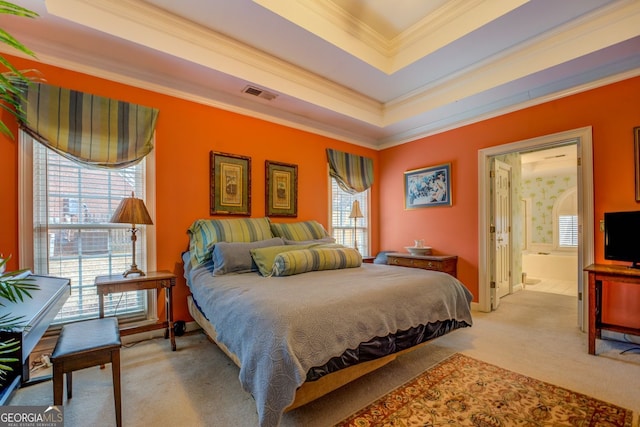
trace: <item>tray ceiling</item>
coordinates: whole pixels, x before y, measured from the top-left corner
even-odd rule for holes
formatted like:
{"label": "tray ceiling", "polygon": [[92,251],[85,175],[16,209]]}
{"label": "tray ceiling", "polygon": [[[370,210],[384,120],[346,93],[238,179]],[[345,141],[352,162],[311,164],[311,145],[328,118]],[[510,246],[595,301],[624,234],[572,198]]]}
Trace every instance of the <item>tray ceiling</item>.
{"label": "tray ceiling", "polygon": [[35,21],[7,16],[1,26],[35,51],[40,61],[183,98],[367,146],[383,148],[640,74],[640,2],[633,0],[437,0],[232,0],[27,0],[15,2],[41,14]]}

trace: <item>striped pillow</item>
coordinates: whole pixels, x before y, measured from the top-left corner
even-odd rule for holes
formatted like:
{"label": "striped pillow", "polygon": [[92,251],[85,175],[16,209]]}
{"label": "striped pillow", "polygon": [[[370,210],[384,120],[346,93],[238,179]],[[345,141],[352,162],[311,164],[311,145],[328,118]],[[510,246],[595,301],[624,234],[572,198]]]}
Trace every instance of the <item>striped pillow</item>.
{"label": "striped pillow", "polygon": [[299,222],[291,223],[271,223],[271,229],[275,237],[280,237],[284,239],[300,241],[307,241],[321,239],[329,236],[328,232],[325,229],[320,223],[314,220]]}
{"label": "striped pillow", "polygon": [[362,264],[362,258],[360,254],[356,249],[343,247],[341,248],[331,248],[319,246],[319,247],[290,251],[278,254],[274,260],[273,269],[273,276],[287,276],[304,273],[312,271],[340,269],[358,267]]}
{"label": "striped pillow", "polygon": [[242,218],[240,219],[210,219],[206,220],[202,219],[195,221],[188,230],[190,241],[191,262],[194,267],[211,259],[211,250],[216,242],[252,242],[260,240],[270,239],[274,237],[271,232],[270,223],[269,218]]}
{"label": "striped pillow", "polygon": [[279,254],[284,252],[305,249],[315,245],[311,244],[309,245],[283,245],[260,248],[253,248],[250,250],[251,256],[261,275],[266,276],[271,276],[275,259]]}

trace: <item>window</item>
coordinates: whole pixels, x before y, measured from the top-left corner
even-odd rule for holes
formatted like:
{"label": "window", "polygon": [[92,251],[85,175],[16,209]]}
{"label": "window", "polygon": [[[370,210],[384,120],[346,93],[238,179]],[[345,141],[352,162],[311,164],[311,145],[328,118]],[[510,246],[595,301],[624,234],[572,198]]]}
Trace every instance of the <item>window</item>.
{"label": "window", "polygon": [[559,225],[559,247],[578,247],[578,215],[560,215],[558,223]]}
{"label": "window", "polygon": [[357,243],[357,248],[363,256],[369,256],[369,230],[368,226],[369,220],[368,214],[369,208],[368,200],[369,196],[369,190],[358,194],[352,195],[342,190],[338,185],[334,179],[330,178],[331,186],[331,232],[337,243],[350,247],[354,247],[354,219],[349,217],[354,200],[358,200],[364,217],[356,220],[355,236]]}
{"label": "window", "polygon": [[556,249],[569,250],[576,250],[578,246],[578,212],[577,187],[571,187],[559,196],[553,207],[553,216],[555,220],[554,235],[554,246]]}
{"label": "window", "polygon": [[[72,287],[70,296],[56,318],[55,323],[98,317],[98,298],[95,291],[94,278],[99,275],[123,273],[131,264],[131,242],[130,225],[109,223],[111,216],[123,197],[135,192],[137,197],[144,198],[147,180],[146,171],[149,156],[135,166],[112,170],[93,168],[73,162],[45,147],[25,134],[21,134],[22,149],[29,153],[21,163],[21,179],[27,192],[32,189],[32,196],[24,195],[21,204],[21,216],[23,224],[21,231],[21,246],[31,248],[22,262],[38,274],[70,278]],[[148,291],[139,291],[105,296],[105,315],[117,315],[128,320],[144,320],[155,315],[155,298],[148,299]],[[146,263],[148,231],[145,226],[138,226],[136,253],[136,261],[144,271],[147,267]]]}

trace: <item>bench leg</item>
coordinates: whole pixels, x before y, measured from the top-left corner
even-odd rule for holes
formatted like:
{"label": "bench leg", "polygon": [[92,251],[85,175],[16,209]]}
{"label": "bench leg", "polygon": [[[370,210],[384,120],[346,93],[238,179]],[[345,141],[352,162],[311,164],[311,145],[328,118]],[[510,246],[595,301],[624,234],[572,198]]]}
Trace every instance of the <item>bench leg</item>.
{"label": "bench leg", "polygon": [[112,351],[111,357],[112,369],[112,375],[114,395],[115,406],[116,416],[116,423],[117,427],[121,427],[122,423],[121,408],[121,389],[120,366],[120,350],[119,349]]}
{"label": "bench leg", "polygon": [[64,384],[64,373],[61,364],[54,364],[53,369],[53,389],[54,405],[58,406],[62,404],[62,399]]}

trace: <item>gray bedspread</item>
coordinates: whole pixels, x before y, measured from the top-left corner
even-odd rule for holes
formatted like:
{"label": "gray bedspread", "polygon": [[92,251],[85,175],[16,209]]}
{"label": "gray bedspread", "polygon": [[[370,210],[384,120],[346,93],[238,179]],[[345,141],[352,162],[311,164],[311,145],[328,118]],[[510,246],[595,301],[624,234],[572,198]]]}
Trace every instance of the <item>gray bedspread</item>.
{"label": "gray bedspread", "polygon": [[239,376],[243,388],[252,394],[256,402],[261,427],[277,426],[285,409],[293,402],[296,390],[305,380],[306,373],[310,368],[324,364],[333,357],[341,355],[346,349],[355,348],[361,343],[424,324],[452,319],[472,325],[470,309],[471,294],[461,282],[445,273],[377,264],[364,264],[357,268],[312,272],[286,277],[263,277],[256,273],[232,274],[214,277],[206,266],[197,267],[185,274],[194,299],[218,334],[217,340],[224,344],[242,362]]}

